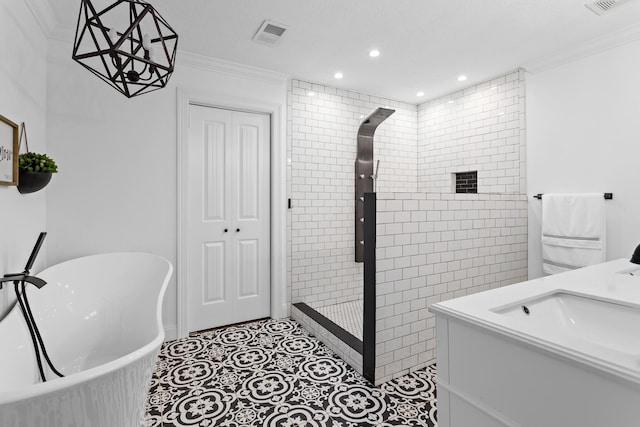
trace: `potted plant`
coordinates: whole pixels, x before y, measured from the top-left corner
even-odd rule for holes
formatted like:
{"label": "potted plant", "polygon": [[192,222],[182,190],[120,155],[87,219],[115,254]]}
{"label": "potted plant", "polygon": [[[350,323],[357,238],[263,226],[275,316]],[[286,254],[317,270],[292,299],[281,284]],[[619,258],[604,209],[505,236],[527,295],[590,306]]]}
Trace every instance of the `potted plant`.
{"label": "potted plant", "polygon": [[28,152],[19,155],[19,172],[18,191],[23,194],[32,193],[43,189],[50,181],[53,173],[57,173],[57,166],[54,160],[46,155],[32,152]]}

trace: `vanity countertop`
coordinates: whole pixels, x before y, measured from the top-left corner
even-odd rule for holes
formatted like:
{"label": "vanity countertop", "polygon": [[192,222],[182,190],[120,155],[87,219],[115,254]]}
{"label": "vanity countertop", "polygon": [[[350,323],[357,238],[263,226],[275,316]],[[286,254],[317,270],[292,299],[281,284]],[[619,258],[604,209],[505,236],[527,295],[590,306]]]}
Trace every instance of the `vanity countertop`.
{"label": "vanity countertop", "polygon": [[517,340],[574,360],[634,382],[640,385],[640,265],[634,265],[625,258],[556,275],[548,276],[434,304],[429,309],[437,315],[472,323]]}

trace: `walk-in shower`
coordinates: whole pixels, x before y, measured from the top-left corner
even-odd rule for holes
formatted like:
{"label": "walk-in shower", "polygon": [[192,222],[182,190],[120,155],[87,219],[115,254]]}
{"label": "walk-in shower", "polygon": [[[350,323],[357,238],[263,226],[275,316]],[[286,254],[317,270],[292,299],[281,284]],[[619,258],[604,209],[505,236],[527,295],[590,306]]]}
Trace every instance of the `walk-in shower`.
{"label": "walk-in shower", "polygon": [[[377,177],[377,166],[374,161],[374,135],[380,124],[396,112],[388,108],[378,108],[359,124],[355,157],[353,197],[352,202],[343,206],[344,210],[352,210],[353,219],[351,224],[344,222],[340,228],[344,237],[351,235],[355,242],[355,251],[340,251],[343,262],[337,265],[340,270],[353,271],[350,282],[336,282],[336,286],[331,286],[332,273],[327,273],[330,292],[333,296],[319,302],[313,293],[321,294],[320,286],[306,290],[307,295],[302,302],[294,302],[292,316],[319,337],[329,341],[334,345],[327,344],[369,380],[374,382],[375,356],[375,289],[365,289],[365,279],[375,273],[375,184]],[[307,271],[313,272],[325,267],[311,265]],[[325,229],[329,234],[333,231]],[[322,291],[326,293],[326,286]]]}
{"label": "walk-in shower", "polygon": [[[436,349],[435,319],[428,309],[431,304],[510,284],[527,279],[528,196],[523,194],[526,178],[519,153],[523,153],[526,131],[522,124],[525,103],[524,74],[520,70],[487,82],[416,106],[369,95],[293,80],[291,87],[291,181],[291,284],[292,317],[376,385],[434,362]],[[476,193],[456,193],[455,176],[477,169]],[[486,107],[486,114],[476,115],[479,101]],[[325,327],[312,316],[334,325]],[[377,160],[380,164],[380,179],[376,180]],[[395,112],[385,111],[388,104]]]}

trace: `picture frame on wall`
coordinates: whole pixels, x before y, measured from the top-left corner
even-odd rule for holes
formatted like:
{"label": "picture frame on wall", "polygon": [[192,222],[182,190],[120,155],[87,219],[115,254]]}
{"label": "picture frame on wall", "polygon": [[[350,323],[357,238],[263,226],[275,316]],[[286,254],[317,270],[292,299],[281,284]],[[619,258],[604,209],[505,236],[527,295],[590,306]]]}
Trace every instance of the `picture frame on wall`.
{"label": "picture frame on wall", "polygon": [[1,115],[0,116],[0,185],[7,186],[17,186],[18,182],[19,131],[17,124]]}

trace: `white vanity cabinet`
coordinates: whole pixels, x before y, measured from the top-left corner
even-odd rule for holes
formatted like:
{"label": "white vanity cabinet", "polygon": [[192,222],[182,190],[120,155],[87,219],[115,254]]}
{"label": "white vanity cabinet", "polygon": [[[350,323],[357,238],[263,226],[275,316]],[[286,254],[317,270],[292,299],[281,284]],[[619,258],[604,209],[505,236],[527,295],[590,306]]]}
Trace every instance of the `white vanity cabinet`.
{"label": "white vanity cabinet", "polygon": [[[495,426],[568,427],[640,427],[640,278],[619,274],[630,266],[626,260],[620,260],[559,275],[547,277],[436,304],[429,309],[436,314],[438,427],[491,427]],[[514,315],[513,307],[523,307],[522,316]]]}

